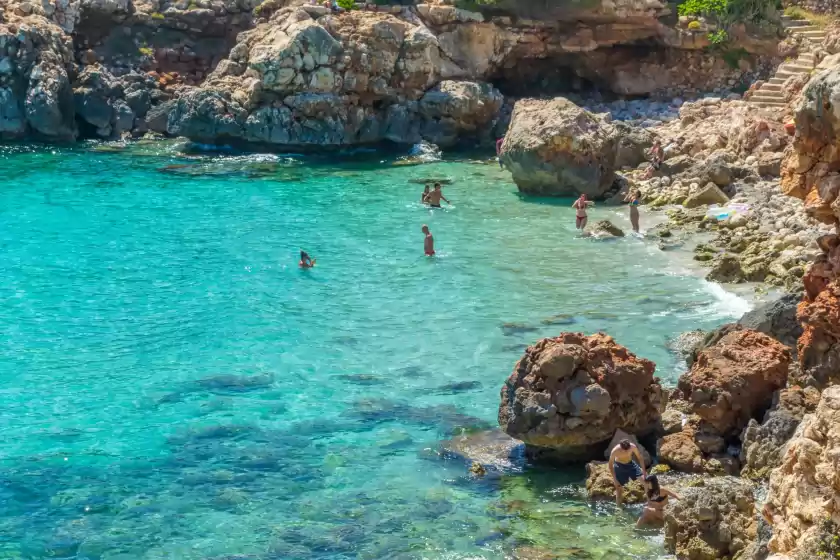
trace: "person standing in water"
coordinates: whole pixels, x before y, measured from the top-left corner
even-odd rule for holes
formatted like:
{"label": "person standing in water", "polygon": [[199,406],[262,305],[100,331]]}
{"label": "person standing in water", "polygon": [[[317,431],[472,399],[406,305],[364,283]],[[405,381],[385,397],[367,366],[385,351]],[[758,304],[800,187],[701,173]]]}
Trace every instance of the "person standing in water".
{"label": "person standing in water", "polygon": [[583,230],[587,224],[588,216],[586,211],[588,207],[594,205],[594,203],[587,200],[586,194],[582,194],[573,204],[572,207],[576,209],[576,229]]}
{"label": "person standing in water", "polygon": [[435,255],[434,243],[434,239],[427,225],[423,225],[421,231],[425,234],[424,243],[424,252],[426,256],[430,257]]}
{"label": "person standing in water", "polygon": [[609,471],[612,477],[615,488],[617,505],[622,505],[624,487],[630,480],[634,480],[648,476],[647,475],[643,458],[637,446],[628,439],[623,439],[615,446],[611,452],[608,463]]}
{"label": "person standing in water", "polygon": [[443,196],[440,183],[434,183],[434,189],[428,195],[426,200],[431,208],[442,208],[440,203],[441,199],[450,204],[452,203]]}
{"label": "person standing in water", "polygon": [[316,259],[311,259],[309,255],[305,251],[301,250],[300,255],[299,267],[303,269],[309,269],[314,267],[316,263]]}
{"label": "person standing in water", "polygon": [[502,146],[504,142],[504,137],[502,137],[496,140],[496,154],[500,169],[503,169],[504,167],[502,162],[501,155]]}
{"label": "person standing in water", "polygon": [[423,193],[421,195],[421,203],[425,204],[428,202],[428,198],[430,194],[430,188],[428,184],[427,184],[424,189]]}
{"label": "person standing in water", "polygon": [[633,231],[639,234],[639,208],[641,197],[641,192],[637,189],[631,189],[628,193],[624,200],[624,201],[629,203],[630,211],[630,219]]}

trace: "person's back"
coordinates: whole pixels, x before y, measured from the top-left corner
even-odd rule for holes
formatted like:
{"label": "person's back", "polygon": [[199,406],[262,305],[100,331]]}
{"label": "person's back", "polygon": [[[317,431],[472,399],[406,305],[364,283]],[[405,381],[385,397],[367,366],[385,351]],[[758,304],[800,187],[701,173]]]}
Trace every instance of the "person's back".
{"label": "person's back", "polygon": [[430,206],[436,208],[440,208],[441,204],[440,204],[442,199],[448,203],[450,202],[443,196],[440,183],[436,183],[433,190],[428,194],[427,200]]}
{"label": "person's back", "polygon": [[425,234],[424,243],[424,252],[426,256],[435,256],[434,239],[427,225],[423,225],[421,231]]}

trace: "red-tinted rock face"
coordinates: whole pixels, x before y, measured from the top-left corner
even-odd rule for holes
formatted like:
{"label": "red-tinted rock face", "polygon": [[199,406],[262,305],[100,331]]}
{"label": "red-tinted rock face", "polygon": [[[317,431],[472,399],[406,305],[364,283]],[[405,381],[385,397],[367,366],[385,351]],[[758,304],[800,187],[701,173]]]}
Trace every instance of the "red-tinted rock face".
{"label": "red-tinted rock face", "polygon": [[557,337],[545,339],[528,348],[502,389],[498,423],[506,433],[525,442],[532,451],[545,453],[555,460],[573,462],[593,458],[602,452],[617,428],[638,435],[650,432],[657,423],[665,402],[661,387],[654,375],[655,363],[637,357],[605,334],[585,335],[578,333],[564,333]]}
{"label": "red-tinted rock face", "polygon": [[701,351],[690,371],[681,377],[678,386],[683,398],[691,404],[692,411],[722,436],[726,437],[738,434],[754,416],[761,417],[772,403],[773,393],[785,386],[792,355],[786,347],[771,337],[752,330],[742,330],[729,333],[714,345]]}

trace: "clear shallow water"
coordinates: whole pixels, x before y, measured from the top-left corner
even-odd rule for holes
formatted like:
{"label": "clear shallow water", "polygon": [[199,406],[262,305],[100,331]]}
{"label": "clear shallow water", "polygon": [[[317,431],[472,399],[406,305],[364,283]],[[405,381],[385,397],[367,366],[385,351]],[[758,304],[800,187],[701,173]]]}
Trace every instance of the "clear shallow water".
{"label": "clear shallow water", "polygon": [[[745,302],[695,277],[640,238],[600,242],[575,237],[571,201],[524,200],[496,166],[462,162],[393,167],[375,160],[340,165],[273,156],[180,156],[171,143],[116,152],[5,147],[0,158],[5,181],[0,196],[0,431],[0,558],[157,559],[184,558],[544,558],[654,558],[663,550],[657,537],[632,531],[633,514],[585,502],[579,485],[584,473],[537,470],[473,480],[463,462],[439,456],[438,443],[462,431],[495,426],[499,389],[527,343],[562,330],[606,331],[632,350],[657,362],[659,374],[673,383],[681,366],[665,347],[667,338],[691,328],[710,328],[744,311]],[[411,182],[432,176],[452,179],[444,193],[455,205],[435,213],[417,204],[422,186]],[[427,223],[435,235],[439,258],[423,258],[420,225]],[[319,259],[316,269],[302,272],[296,265],[300,247]],[[615,209],[596,209],[591,215],[627,222]]]}

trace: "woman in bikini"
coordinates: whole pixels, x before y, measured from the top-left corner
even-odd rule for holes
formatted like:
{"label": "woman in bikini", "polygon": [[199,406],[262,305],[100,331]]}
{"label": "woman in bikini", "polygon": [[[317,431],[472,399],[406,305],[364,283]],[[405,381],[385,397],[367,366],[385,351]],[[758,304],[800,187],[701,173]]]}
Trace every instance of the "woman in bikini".
{"label": "woman in bikini", "polygon": [[664,522],[664,509],[670,498],[677,499],[681,499],[677,494],[665,488],[660,488],[657,475],[648,475],[645,479],[647,487],[648,500],[644,507],[642,514],[637,523],[637,529],[649,525],[657,525]]}
{"label": "woman in bikini", "polygon": [[632,189],[627,195],[624,200],[624,201],[629,203],[630,207],[630,219],[633,231],[637,233],[639,232],[639,211],[638,207],[640,203],[641,195],[640,191],[637,189]]}
{"label": "woman in bikini", "polygon": [[573,204],[572,207],[576,209],[576,229],[583,230],[587,223],[588,218],[586,210],[588,206],[594,206],[593,202],[587,200],[586,194],[582,194]]}

